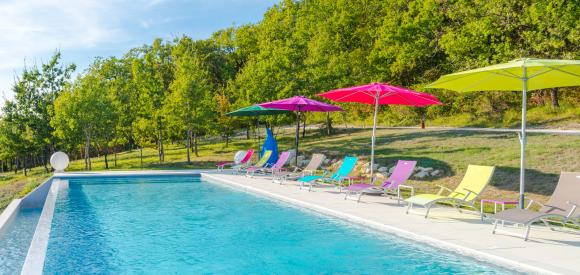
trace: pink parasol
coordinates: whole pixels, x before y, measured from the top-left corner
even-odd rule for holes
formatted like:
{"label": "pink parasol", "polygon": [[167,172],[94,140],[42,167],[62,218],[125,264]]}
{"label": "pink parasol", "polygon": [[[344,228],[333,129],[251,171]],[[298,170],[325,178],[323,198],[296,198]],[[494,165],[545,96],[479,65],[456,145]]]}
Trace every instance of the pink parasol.
{"label": "pink parasol", "polygon": [[338,89],[319,94],[317,95],[339,102],[355,102],[375,105],[371,147],[371,181],[373,176],[374,156],[375,139],[377,114],[378,110],[378,105],[403,105],[421,107],[432,105],[441,105],[442,103],[433,95],[427,93],[423,93],[383,83],[373,83],[365,85]]}
{"label": "pink parasol", "polygon": [[259,106],[267,108],[284,109],[282,110],[296,111],[297,117],[297,122],[295,143],[296,151],[295,165],[297,166],[297,160],[298,152],[299,140],[300,118],[301,112],[324,112],[343,111],[340,107],[326,103],[310,99],[304,96],[295,96],[290,98],[269,102],[258,104]]}

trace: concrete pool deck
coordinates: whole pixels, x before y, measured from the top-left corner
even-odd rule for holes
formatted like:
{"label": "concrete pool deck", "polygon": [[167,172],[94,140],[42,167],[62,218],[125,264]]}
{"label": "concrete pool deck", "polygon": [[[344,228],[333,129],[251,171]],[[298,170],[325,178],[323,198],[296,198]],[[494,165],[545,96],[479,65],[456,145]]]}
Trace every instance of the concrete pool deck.
{"label": "concrete pool deck", "polygon": [[[282,185],[276,184],[269,178],[261,177],[249,178],[226,171],[221,173],[211,172],[201,174],[205,178],[299,206],[368,226],[388,233],[423,242],[468,256],[527,273],[539,273],[580,274],[580,234],[576,232],[551,231],[544,226],[535,226],[532,230],[528,241],[511,236],[491,233],[492,227],[489,221],[482,222],[479,215],[472,213],[460,213],[452,208],[433,208],[428,219],[416,214],[405,214],[406,205],[398,205],[396,200],[375,196],[364,196],[360,204],[352,200],[344,200],[344,194],[333,188],[315,188],[313,192],[298,189],[298,183],[289,181]],[[523,228],[509,228],[517,232],[523,232]]]}

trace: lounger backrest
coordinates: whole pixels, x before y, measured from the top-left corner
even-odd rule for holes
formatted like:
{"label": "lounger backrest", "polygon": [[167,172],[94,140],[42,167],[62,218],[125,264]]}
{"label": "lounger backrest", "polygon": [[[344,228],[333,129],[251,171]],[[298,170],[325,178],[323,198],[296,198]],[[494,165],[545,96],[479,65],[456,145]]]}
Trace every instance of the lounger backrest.
{"label": "lounger backrest", "polygon": [[[460,199],[464,199],[469,202],[472,201],[479,196],[491,180],[495,169],[493,166],[489,166],[469,165],[465,174],[461,182],[453,192],[448,196],[450,197]],[[470,194],[465,198],[468,193]],[[468,192],[471,191],[472,193]]]}
{"label": "lounger backrest", "polygon": [[248,162],[251,158],[253,155],[254,151],[253,149],[249,149],[246,153],[246,154],[242,160],[241,160],[240,164],[244,164]]}
{"label": "lounger backrest", "polygon": [[277,161],[272,167],[273,168],[282,168],[286,163],[289,157],[290,153],[289,151],[284,151],[279,157]]}
{"label": "lounger backrest", "polygon": [[254,166],[259,167],[261,167],[265,165],[269,159],[272,153],[272,150],[265,150],[262,156]]}
{"label": "lounger backrest", "polygon": [[[570,202],[575,204],[580,205],[580,172],[562,172],[560,176],[559,181],[552,195],[547,203],[539,211],[552,214],[568,215],[573,205],[566,202]],[[578,209],[572,216],[576,216],[580,215],[580,209]]]}
{"label": "lounger backrest", "polygon": [[345,157],[342,164],[338,170],[333,174],[331,178],[336,179],[340,179],[348,176],[349,173],[353,170],[355,166],[357,161],[357,157]]}
{"label": "lounger backrest", "polygon": [[312,158],[308,164],[303,170],[306,171],[314,171],[318,170],[324,160],[325,156],[321,154],[314,154],[313,153]]}
{"label": "lounger backrest", "polygon": [[400,185],[406,182],[412,174],[416,165],[417,161],[399,160],[392,174],[382,185],[384,188],[395,189]]}

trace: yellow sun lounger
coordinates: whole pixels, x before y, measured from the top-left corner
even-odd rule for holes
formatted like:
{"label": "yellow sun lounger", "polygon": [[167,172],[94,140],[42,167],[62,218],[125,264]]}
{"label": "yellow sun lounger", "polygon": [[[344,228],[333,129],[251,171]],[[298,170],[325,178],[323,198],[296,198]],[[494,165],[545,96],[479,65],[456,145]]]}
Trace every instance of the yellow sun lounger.
{"label": "yellow sun lounger", "polygon": [[[487,166],[469,165],[463,179],[456,189],[452,190],[443,186],[439,186],[441,190],[436,194],[422,194],[411,197],[404,201],[408,202],[407,214],[411,211],[414,205],[419,205],[426,208],[425,217],[426,219],[432,206],[438,203],[448,203],[452,205],[460,211],[460,206],[467,206],[478,210],[474,206],[475,199],[481,194],[490,181],[496,168],[492,166]],[[444,191],[450,192],[448,195],[443,195]]]}

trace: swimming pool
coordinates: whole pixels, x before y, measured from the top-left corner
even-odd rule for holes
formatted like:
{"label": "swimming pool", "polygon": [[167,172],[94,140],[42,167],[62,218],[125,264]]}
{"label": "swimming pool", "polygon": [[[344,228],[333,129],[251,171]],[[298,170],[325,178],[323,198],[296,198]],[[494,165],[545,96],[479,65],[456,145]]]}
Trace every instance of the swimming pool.
{"label": "swimming pool", "polygon": [[41,210],[39,209],[21,209],[16,215],[12,221],[0,236],[0,274],[18,274],[26,257],[31,238],[35,230]]}
{"label": "swimming pool", "polygon": [[69,187],[59,192],[56,204],[44,267],[44,273],[275,273],[364,273],[371,274],[395,272],[420,274],[443,273],[477,273],[502,274],[511,272],[481,262],[393,236],[376,233],[362,227],[264,198],[205,180],[197,176],[149,176],[145,177],[98,177],[69,179]]}

